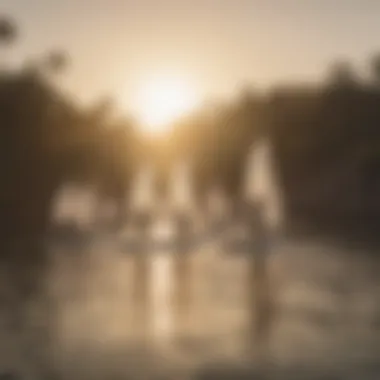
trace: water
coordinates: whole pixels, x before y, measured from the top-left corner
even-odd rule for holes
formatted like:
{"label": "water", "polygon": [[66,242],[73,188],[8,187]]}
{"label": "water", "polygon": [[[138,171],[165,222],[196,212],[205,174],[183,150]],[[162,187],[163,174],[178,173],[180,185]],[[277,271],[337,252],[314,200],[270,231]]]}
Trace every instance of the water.
{"label": "water", "polygon": [[[380,263],[368,262],[359,251],[355,259],[346,260],[336,247],[305,244],[281,245],[281,254],[271,258],[268,263],[276,281],[275,290],[279,300],[279,311],[273,336],[273,354],[278,363],[314,364],[318,369],[324,363],[350,368],[352,360],[377,363],[380,345],[378,296],[380,287],[377,275]],[[125,348],[133,339],[135,333],[131,317],[134,306],[129,293],[133,276],[133,258],[106,245],[92,246],[85,252],[67,252],[61,247],[54,247],[57,251],[51,283],[57,306],[56,337],[62,367],[82,369],[88,367],[88,373],[105,373],[104,378],[109,378],[108,368],[115,369],[115,346],[120,348],[120,367],[124,372],[134,365],[131,361],[125,364],[129,354]],[[201,248],[195,254],[194,296],[196,304],[191,316],[199,325],[197,338],[203,344],[195,347],[191,353],[201,351],[199,347],[206,347],[202,360],[213,354],[225,363],[226,356],[237,358],[241,353],[242,340],[246,337],[247,307],[244,280],[249,262],[246,257],[228,257]],[[150,316],[153,327],[152,342],[170,342],[175,333],[173,329],[173,252],[152,250],[149,257],[152,282],[150,290],[153,310]],[[261,199],[267,212],[266,227],[276,229],[284,223],[281,194],[276,182],[268,143],[263,141],[253,149],[248,164],[246,196],[249,200]],[[172,206],[152,207],[155,203],[151,187],[153,171],[147,166],[136,181],[135,206],[151,208],[154,222],[150,231],[155,239],[173,239],[176,233],[175,224],[168,211]],[[191,181],[185,165],[173,178],[174,195],[171,200],[179,200],[178,205],[185,205],[191,202]],[[5,334],[2,342],[9,342],[2,350],[0,363],[9,366],[12,349],[9,343],[16,340]],[[205,337],[214,343],[208,346],[204,345]],[[71,212],[79,212],[74,201]],[[218,292],[209,290],[217,284]],[[142,361],[141,368],[151,366]]]}
{"label": "water", "polygon": [[[165,204],[158,204],[153,192],[154,172],[151,166],[147,165],[137,175],[132,193],[132,209],[136,211],[141,210],[149,211],[150,223],[146,226],[148,229],[147,233],[155,242],[173,241],[177,233],[172,211],[185,211],[194,222],[193,208],[194,204],[191,183],[191,173],[189,163],[185,161],[178,164],[172,172],[169,202]],[[265,217],[265,223],[267,229],[276,229],[282,222],[281,197],[276,182],[271,157],[270,145],[267,140],[262,140],[252,148],[247,167],[245,196],[250,202],[261,201]],[[172,300],[173,292],[173,256],[176,252],[157,249],[153,244],[150,250],[151,292],[153,308],[152,323],[154,335],[159,339],[167,339],[173,334],[173,304]],[[219,219],[226,211],[226,203],[214,188],[213,194],[210,194],[210,210],[215,210],[215,214]],[[88,215],[91,202],[91,195],[86,203],[81,195],[82,205]],[[75,202],[74,204],[76,211],[80,211]],[[67,200],[64,206],[69,209]]]}

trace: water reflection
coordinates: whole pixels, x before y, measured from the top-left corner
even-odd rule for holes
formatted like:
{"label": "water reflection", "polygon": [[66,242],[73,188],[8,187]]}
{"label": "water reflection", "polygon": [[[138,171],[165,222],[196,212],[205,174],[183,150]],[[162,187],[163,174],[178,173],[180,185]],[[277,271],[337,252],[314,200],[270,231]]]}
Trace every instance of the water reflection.
{"label": "water reflection", "polygon": [[164,243],[167,242],[173,241],[175,236],[175,227],[172,221],[168,215],[163,215],[156,221],[152,231],[152,237],[155,242],[159,242],[156,249],[153,245],[152,256],[152,286],[154,307],[153,305],[154,331],[155,335],[161,338],[169,337],[172,329],[172,321],[170,309],[170,292],[172,288],[172,282],[171,273],[173,256],[171,251],[166,249]]}
{"label": "water reflection", "polygon": [[[171,195],[168,203],[158,205],[153,191],[154,175],[153,168],[147,165],[142,169],[136,178],[132,195],[130,225],[127,229],[129,235],[134,236],[140,247],[133,251],[134,255],[128,256],[123,252],[115,259],[114,252],[106,252],[106,247],[102,248],[103,254],[109,260],[119,260],[120,267],[126,267],[127,260],[129,268],[125,275],[129,283],[129,290],[124,287],[125,294],[134,292],[132,297],[125,296],[125,305],[119,309],[129,309],[131,314],[140,307],[141,311],[137,318],[141,328],[153,333],[158,340],[164,340],[178,333],[177,326],[178,314],[189,313],[189,305],[194,281],[200,289],[203,280],[199,277],[204,276],[206,281],[214,268],[219,266],[220,256],[213,254],[213,261],[209,260],[206,266],[204,257],[209,255],[205,245],[197,246],[194,242],[200,235],[209,233],[216,221],[226,219],[228,223],[222,226],[212,237],[215,244],[211,249],[222,254],[220,240],[234,233],[233,227],[237,222],[228,218],[228,203],[217,189],[210,189],[210,202],[208,211],[212,213],[215,219],[209,218],[203,229],[199,228],[194,209],[190,164],[184,160],[173,171],[171,178]],[[270,228],[277,226],[281,220],[281,213],[279,191],[275,182],[270,147],[266,141],[262,141],[258,146],[254,146],[248,162],[246,177],[246,200],[252,204],[259,199],[270,216],[264,223],[270,224]],[[243,220],[243,224],[236,236],[238,243],[231,249],[239,251],[243,250],[251,253],[258,247],[253,244],[253,234],[249,218]],[[96,306],[112,310],[112,306],[99,301],[94,303],[93,314]],[[189,253],[197,258],[199,265],[187,258]],[[114,235],[113,240],[125,238],[126,233],[122,236]],[[244,212],[253,212],[254,208],[245,207]],[[208,293],[208,289],[203,289],[201,297]],[[203,307],[213,307],[207,304]]]}

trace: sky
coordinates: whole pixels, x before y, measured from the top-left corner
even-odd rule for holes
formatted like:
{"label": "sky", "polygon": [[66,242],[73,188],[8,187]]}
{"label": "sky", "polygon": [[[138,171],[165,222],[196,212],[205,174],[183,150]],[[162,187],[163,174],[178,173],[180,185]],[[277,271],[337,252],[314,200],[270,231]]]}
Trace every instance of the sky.
{"label": "sky", "polygon": [[127,104],[133,97],[139,82],[142,78],[159,71],[184,73],[195,82],[205,96],[227,96],[248,83],[262,88],[276,82],[299,80],[313,80],[322,76],[329,64],[335,59],[348,59],[359,68],[364,67],[366,61],[373,52],[380,51],[380,1],[376,0],[0,0],[0,12],[12,16],[20,26],[20,39],[8,54],[11,61],[18,62],[28,57],[36,57],[50,49],[62,49],[70,54],[71,64],[62,81],[69,90],[85,101],[94,99],[100,96],[114,95]]}

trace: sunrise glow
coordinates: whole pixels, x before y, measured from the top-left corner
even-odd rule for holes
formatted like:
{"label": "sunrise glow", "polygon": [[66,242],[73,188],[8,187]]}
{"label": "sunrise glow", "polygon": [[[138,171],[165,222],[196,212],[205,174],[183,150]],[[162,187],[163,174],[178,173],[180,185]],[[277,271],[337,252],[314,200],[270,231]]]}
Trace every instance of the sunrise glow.
{"label": "sunrise glow", "polygon": [[137,89],[134,108],[135,113],[138,120],[141,125],[144,132],[155,135],[165,133],[174,121],[190,112],[199,104],[200,100],[197,92],[190,82],[181,77],[169,76],[158,76],[151,78],[146,78]]}

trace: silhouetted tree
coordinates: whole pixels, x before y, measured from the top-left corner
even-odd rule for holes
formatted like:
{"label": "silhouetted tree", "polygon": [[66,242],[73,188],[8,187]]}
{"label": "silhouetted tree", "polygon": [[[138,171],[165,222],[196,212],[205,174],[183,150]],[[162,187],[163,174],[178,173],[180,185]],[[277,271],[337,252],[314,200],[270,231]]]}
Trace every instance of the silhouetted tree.
{"label": "silhouetted tree", "polygon": [[278,181],[284,193],[285,210],[289,220],[289,226],[307,226],[323,233],[370,231],[380,219],[380,202],[375,194],[379,188],[380,168],[379,141],[380,105],[380,92],[370,84],[361,81],[348,63],[338,62],[331,67],[329,81],[316,84],[275,87],[265,96],[247,91],[233,103],[221,105],[217,117],[210,119],[199,113],[196,118],[190,118],[182,125],[177,142],[180,149],[188,149],[193,160],[196,186],[201,200],[213,184],[218,183],[231,200],[238,200],[241,196],[247,155],[253,142],[262,135],[268,135],[273,144],[275,169],[279,176]]}
{"label": "silhouetted tree", "polygon": [[328,83],[333,86],[340,88],[349,88],[356,87],[360,82],[358,76],[354,70],[349,62],[343,61],[338,61],[333,64],[329,69],[328,79]]}
{"label": "silhouetted tree", "polygon": [[0,15],[0,45],[6,45],[6,46],[14,42],[17,37],[18,31],[16,26],[13,20],[9,17]]}
{"label": "silhouetted tree", "polygon": [[369,63],[370,69],[371,78],[377,86],[380,84],[380,54],[376,54],[372,56]]}
{"label": "silhouetted tree", "polygon": [[59,74],[61,73],[67,68],[68,64],[68,56],[62,51],[58,50],[54,50],[49,53],[46,58],[46,66],[47,70],[48,70],[55,74]]}

